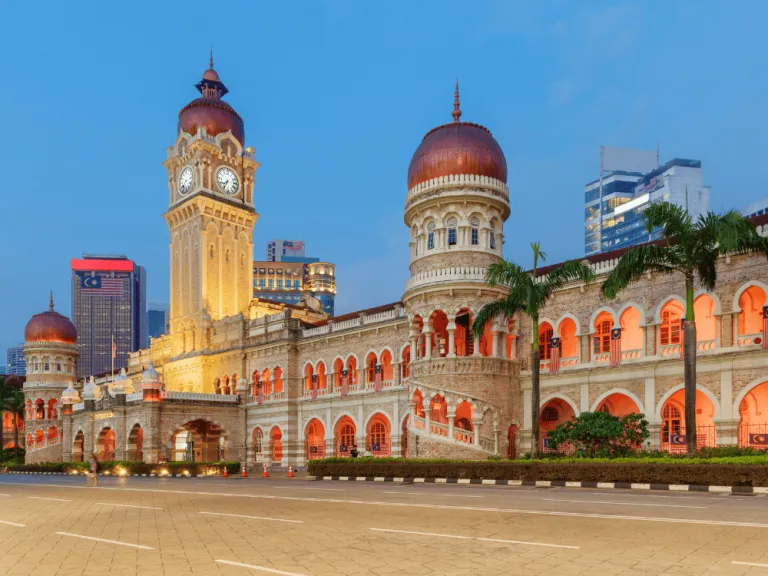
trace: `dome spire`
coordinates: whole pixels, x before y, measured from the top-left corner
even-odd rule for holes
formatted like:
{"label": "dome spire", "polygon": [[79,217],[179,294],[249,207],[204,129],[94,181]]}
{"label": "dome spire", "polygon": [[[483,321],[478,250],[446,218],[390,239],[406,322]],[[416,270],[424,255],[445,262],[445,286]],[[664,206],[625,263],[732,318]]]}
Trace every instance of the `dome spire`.
{"label": "dome spire", "polygon": [[457,78],[454,99],[454,109],[452,113],[453,119],[454,117],[454,122],[458,123],[462,113],[460,109],[459,87],[459,83]]}
{"label": "dome spire", "polygon": [[212,54],[212,45],[210,49],[209,65],[209,69],[214,69],[214,62]]}
{"label": "dome spire", "polygon": [[50,291],[49,310],[52,311],[54,310],[54,302],[52,290]]}

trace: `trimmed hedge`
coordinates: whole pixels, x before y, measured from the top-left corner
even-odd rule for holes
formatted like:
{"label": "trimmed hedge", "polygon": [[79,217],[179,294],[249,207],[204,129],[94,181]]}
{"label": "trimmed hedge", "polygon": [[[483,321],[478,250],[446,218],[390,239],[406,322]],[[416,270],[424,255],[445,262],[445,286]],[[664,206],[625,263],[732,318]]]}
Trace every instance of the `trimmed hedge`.
{"label": "trimmed hedge", "polygon": [[[152,474],[159,475],[165,471],[170,475],[188,472],[191,476],[212,475],[210,474],[221,475],[225,466],[228,473],[234,475],[239,473],[241,464],[237,462],[169,462],[158,464],[150,464],[141,462],[121,461],[99,462],[99,473],[119,474],[119,470],[124,469],[128,475],[137,474]],[[8,471],[31,472],[86,472],[89,468],[89,462],[45,462],[41,463],[13,465],[8,466]]]}
{"label": "trimmed hedge", "polygon": [[506,480],[605,482],[704,485],[727,486],[768,486],[768,455],[737,458],[692,459],[687,461],[676,459],[578,459],[511,461],[456,461],[434,460],[378,459],[371,458],[314,460],[309,462],[309,474],[317,476],[353,476],[419,478],[482,479]]}

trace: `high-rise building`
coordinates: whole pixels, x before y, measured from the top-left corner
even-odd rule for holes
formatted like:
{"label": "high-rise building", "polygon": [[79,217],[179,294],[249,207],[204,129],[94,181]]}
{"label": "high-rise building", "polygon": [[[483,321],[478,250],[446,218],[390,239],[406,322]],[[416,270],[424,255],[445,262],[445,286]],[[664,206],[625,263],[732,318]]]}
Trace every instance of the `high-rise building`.
{"label": "high-rise building", "polygon": [[703,171],[700,160],[674,159],[661,166],[655,166],[646,171],[642,171],[657,160],[657,151],[602,148],[600,178],[587,184],[585,188],[585,253],[589,255],[636,245],[660,237],[660,231],[647,232],[642,213],[652,202],[667,201],[687,208],[694,218],[709,211],[710,187],[703,184]]}
{"label": "high-rise building", "polygon": [[151,338],[155,338],[167,333],[169,326],[169,305],[165,303],[149,302],[147,309],[147,332],[146,347],[149,347]]}
{"label": "high-rise building", "polygon": [[272,239],[267,245],[267,261],[272,262],[292,261],[285,258],[300,258],[304,257],[304,242],[295,240]]}
{"label": "high-rise building", "polygon": [[6,369],[5,374],[9,375],[26,376],[26,363],[23,351],[24,345],[21,344],[17,346],[8,348],[6,352]]}
{"label": "high-rise building", "polygon": [[335,265],[328,262],[321,262],[319,258],[304,256],[304,241],[272,240],[267,245],[267,261],[256,261],[253,265],[253,283],[254,297],[295,305],[303,301],[305,294],[321,302],[323,311],[333,316],[336,289],[335,272]]}
{"label": "high-rise building", "polygon": [[[79,357],[77,368],[77,378],[110,372],[113,368],[116,372],[127,365],[129,353],[140,349],[147,340],[146,291],[146,270],[124,256],[108,255],[87,255],[71,261],[72,279],[72,320],[77,330],[77,342]],[[113,363],[113,337],[115,346]]]}

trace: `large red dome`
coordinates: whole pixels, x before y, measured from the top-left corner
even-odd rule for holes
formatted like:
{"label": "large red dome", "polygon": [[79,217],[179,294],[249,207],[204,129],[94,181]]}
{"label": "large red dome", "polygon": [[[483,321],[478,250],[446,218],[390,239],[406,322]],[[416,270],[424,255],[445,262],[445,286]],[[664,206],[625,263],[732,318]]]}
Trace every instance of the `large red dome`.
{"label": "large red dome", "polygon": [[234,137],[244,146],[245,142],[245,135],[244,122],[238,113],[226,102],[221,99],[228,91],[225,85],[220,80],[218,74],[213,68],[213,61],[211,56],[210,68],[204,72],[202,79],[196,86],[202,97],[195,99],[179,111],[178,129],[179,133],[183,131],[192,135],[196,134],[198,126],[204,126],[209,136],[215,136],[231,130]]}
{"label": "large red dome", "polygon": [[54,311],[53,306],[53,300],[52,296],[49,306],[49,310],[35,315],[32,318],[26,325],[24,334],[26,342],[35,342],[40,341],[59,342],[77,344],[77,332],[75,327],[71,321],[66,317]]}
{"label": "large red dome", "polygon": [[440,126],[428,132],[412,157],[408,173],[408,188],[437,177],[462,174],[487,176],[507,183],[507,166],[505,157],[501,148],[488,129],[476,124],[458,121],[462,113],[459,108],[458,89],[457,85],[453,114],[454,122]]}

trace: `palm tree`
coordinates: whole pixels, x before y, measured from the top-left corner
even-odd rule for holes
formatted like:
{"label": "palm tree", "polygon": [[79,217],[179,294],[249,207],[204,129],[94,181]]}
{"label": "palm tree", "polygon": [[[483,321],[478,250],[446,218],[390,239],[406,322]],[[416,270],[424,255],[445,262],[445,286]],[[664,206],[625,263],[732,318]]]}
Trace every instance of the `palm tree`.
{"label": "palm tree", "polygon": [[10,376],[0,375],[0,451],[3,451],[4,443],[3,414],[5,410],[5,401],[10,395],[12,391],[10,384]]}
{"label": "palm tree", "polygon": [[723,214],[709,213],[701,216],[695,221],[685,208],[666,202],[650,204],[644,213],[648,233],[661,228],[663,240],[634,247],[624,254],[602,285],[602,292],[606,298],[612,299],[632,282],[652,272],[663,274],[680,274],[684,280],[686,301],[683,328],[685,400],[685,419],[687,454],[692,457],[696,451],[696,333],[694,307],[694,287],[696,279],[706,291],[714,291],[717,279],[717,260],[721,255],[737,253],[761,252],[768,256],[768,241],[760,237],[752,224],[737,211],[732,210]]}
{"label": "palm tree", "polygon": [[505,297],[485,305],[478,314],[473,324],[473,330],[478,339],[482,334],[486,323],[496,317],[509,317],[520,311],[529,316],[532,322],[531,360],[532,382],[532,456],[537,454],[539,442],[539,414],[540,392],[539,383],[540,361],[539,338],[539,314],[552,295],[570,282],[578,280],[588,283],[594,281],[594,273],[588,265],[575,260],[567,261],[542,275],[537,274],[539,263],[546,261],[546,254],[541,251],[540,242],[531,243],[534,263],[532,270],[526,270],[516,263],[504,260],[500,260],[490,265],[486,273],[486,281],[489,286],[501,285],[507,287],[509,291]]}
{"label": "palm tree", "polygon": [[24,416],[25,400],[22,390],[15,389],[6,400],[5,408],[13,415],[14,433],[14,448],[15,454],[18,458],[19,452],[19,437],[18,420]]}

